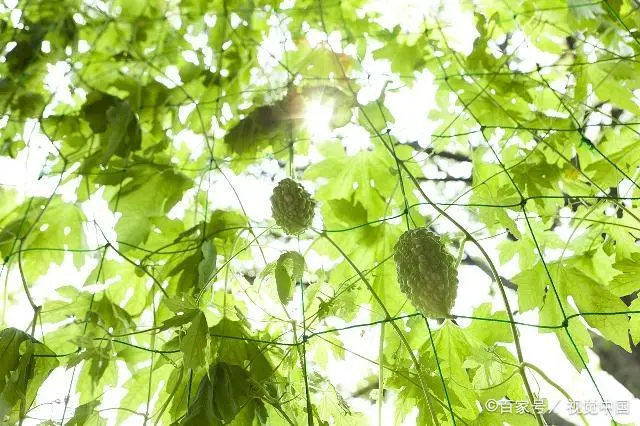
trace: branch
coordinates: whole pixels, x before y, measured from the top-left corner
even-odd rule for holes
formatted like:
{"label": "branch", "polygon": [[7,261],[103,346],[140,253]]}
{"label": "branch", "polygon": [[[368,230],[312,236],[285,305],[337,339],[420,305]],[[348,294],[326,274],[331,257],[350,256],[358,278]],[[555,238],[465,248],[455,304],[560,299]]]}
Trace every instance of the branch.
{"label": "branch", "polygon": [[471,184],[472,182],[472,178],[470,177],[464,178],[466,177],[458,177],[446,176],[448,177],[440,178],[429,178],[425,177],[421,178],[415,178],[420,182],[463,182]]}
{"label": "branch", "polygon": [[[640,385],[637,380],[637,371],[640,370],[640,351],[636,350],[629,354],[621,348],[589,330],[593,343],[592,351],[599,357],[601,368],[612,376],[637,398],[640,398]],[[468,255],[465,258],[462,262],[463,264],[475,266],[491,278],[494,278],[488,266],[482,260]],[[504,286],[514,291],[517,291],[517,285],[508,279],[501,277]]]}
{"label": "branch", "polygon": [[426,148],[420,146],[417,141],[410,142],[401,144],[411,146],[414,150],[443,158],[444,158],[461,162],[471,162],[471,158],[463,154],[444,151],[436,152],[432,147]]}
{"label": "branch", "polygon": [[553,412],[548,412],[543,415],[543,416],[549,425],[558,426],[575,426],[575,424],[561,417],[557,414]]}
{"label": "branch", "polygon": [[[371,381],[362,387],[353,392],[351,395],[352,398],[362,398],[369,399],[372,403],[373,401],[370,396],[370,392],[378,388],[378,383],[375,381]],[[548,424],[556,426],[575,426],[575,424],[571,422],[566,420],[553,412],[548,412],[543,415]],[[386,395],[386,390],[384,392]]]}
{"label": "branch", "polygon": [[[491,270],[487,264],[482,260],[475,257],[471,256],[467,253],[463,259],[461,263],[467,265],[475,266],[478,268],[492,279],[493,279],[493,275]],[[501,279],[505,287],[515,291],[517,290],[517,285],[512,281],[502,276],[501,275]]]}

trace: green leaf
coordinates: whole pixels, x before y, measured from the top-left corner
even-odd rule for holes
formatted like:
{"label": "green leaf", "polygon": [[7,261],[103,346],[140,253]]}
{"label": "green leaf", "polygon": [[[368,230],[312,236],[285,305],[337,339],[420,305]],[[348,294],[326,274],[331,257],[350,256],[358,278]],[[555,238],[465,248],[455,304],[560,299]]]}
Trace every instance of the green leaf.
{"label": "green leaf", "polygon": [[289,68],[306,76],[313,81],[315,77],[325,78],[331,74],[339,76],[349,72],[353,64],[353,58],[347,55],[335,52],[327,45],[319,45],[312,47],[306,38],[297,43],[297,49],[288,54]]}
{"label": "green leaf", "polygon": [[274,270],[278,294],[280,301],[284,304],[288,303],[291,299],[295,284],[301,280],[305,266],[304,258],[297,252],[284,252],[278,259],[275,265],[275,270]]}
{"label": "green leaf", "polygon": [[[601,142],[597,146],[599,153],[594,150],[590,149],[588,144],[584,144],[580,154],[581,161],[588,165],[585,168],[585,172],[591,180],[597,182],[600,187],[616,186],[624,177],[625,172],[628,176],[634,172],[636,166],[640,160],[640,151],[634,134],[630,132],[623,132],[621,133],[606,134]],[[618,90],[616,93],[623,92]]]}
{"label": "green leaf", "polygon": [[114,189],[110,201],[110,206],[122,214],[116,225],[116,230],[119,242],[123,242],[121,250],[128,250],[132,247],[137,247],[148,240],[151,230],[155,224],[161,224],[167,214],[175,204],[180,201],[185,191],[191,187],[193,182],[185,175],[168,166],[142,165],[127,170],[125,176],[128,182],[120,187]]}
{"label": "green leaf", "polygon": [[380,218],[384,213],[386,205],[386,200],[393,189],[395,183],[388,177],[396,167],[393,157],[387,153],[382,148],[371,151],[361,151],[352,156],[347,156],[341,145],[329,143],[323,149],[326,159],[308,168],[305,173],[305,178],[317,178],[321,177],[327,179],[326,183],[315,193],[317,197],[324,200],[353,200],[353,204],[359,203],[366,208],[368,221]]}
{"label": "green leaf", "polygon": [[637,67],[635,64],[620,60],[621,61],[606,61],[587,67],[589,76],[594,85],[594,90],[599,99],[610,102],[617,106],[627,110],[635,114],[640,114],[640,108],[634,100],[633,90],[637,89],[638,85],[634,78],[637,73]]}
{"label": "green leaf", "polygon": [[83,401],[90,401],[92,395],[99,394],[103,383],[108,381],[113,377],[106,372],[114,373],[115,369],[111,359],[112,353],[112,348],[95,346],[94,341],[80,338],[78,341],[79,346],[85,346],[84,351],[71,357],[68,362],[68,366],[75,366],[84,360],[83,368],[81,374],[90,376],[90,388],[87,387]]}
{"label": "green leaf", "polygon": [[602,247],[599,247],[598,249],[580,256],[573,257],[566,263],[574,268],[603,286],[607,286],[620,272],[613,267],[613,262],[610,256],[605,253]]}
{"label": "green leaf", "polygon": [[66,249],[74,250],[73,259],[76,267],[81,267],[85,259],[82,250],[88,249],[83,226],[86,218],[78,206],[65,202],[58,196],[54,196],[51,200],[35,197],[19,207],[8,216],[17,218],[5,225],[0,233],[0,252],[5,256],[13,254],[11,250],[17,250],[22,238],[22,264],[25,277],[29,282],[33,282],[46,273],[52,263],[59,265],[63,263]]}
{"label": "green leaf", "polygon": [[564,247],[564,243],[555,232],[545,229],[541,223],[534,222],[530,222],[531,230],[523,235],[515,241],[505,240],[498,245],[500,252],[500,261],[503,265],[517,253],[519,257],[519,266],[521,270],[529,269],[537,262],[540,255],[538,248],[544,255],[545,249]]}
{"label": "green leaf", "polygon": [[162,299],[163,304],[165,304],[172,312],[177,313],[182,313],[187,312],[198,309],[197,301],[192,296],[188,295],[181,295],[183,296]]}
{"label": "green leaf", "polygon": [[[548,294],[544,305],[540,311],[540,317],[539,324],[542,326],[552,326],[558,328],[550,329],[541,329],[541,332],[548,332],[553,331],[556,335],[560,346],[567,358],[578,371],[582,370],[589,359],[585,347],[592,347],[593,343],[588,330],[581,321],[579,317],[570,320],[566,329],[562,327],[564,319],[560,306],[553,294]],[[567,303],[563,303],[565,316],[575,315],[577,311]]]}
{"label": "green leaf", "polygon": [[633,342],[636,346],[640,341],[640,298],[636,298],[629,306],[630,316],[630,320],[629,324],[630,332]]}
{"label": "green leaf", "polygon": [[[401,309],[407,305],[407,298],[400,290],[397,280],[396,268],[391,259],[394,247],[399,237],[406,228],[386,222],[360,227],[348,233],[336,233],[332,237],[340,247],[346,247],[346,253],[354,264],[371,266],[381,261],[371,273],[370,281],[377,295],[381,299],[388,311],[394,312]],[[353,277],[354,271],[348,262],[342,262],[332,273],[332,281],[339,283],[338,290],[346,300],[331,301],[328,305],[340,312],[342,317],[353,318],[359,308],[358,301],[366,301],[372,304],[372,318],[381,319],[385,316],[379,304],[373,297],[367,287],[359,288],[357,294],[343,293],[342,288],[345,282]],[[326,253],[331,255],[335,253],[333,248],[328,246]]]}
{"label": "green leaf", "polygon": [[[581,312],[589,315],[584,315],[585,321],[591,326],[597,329],[609,340],[615,343],[631,353],[629,342],[629,316],[625,313],[629,310],[623,301],[597,282],[590,276],[585,274],[583,270],[571,269],[567,271],[566,285]],[[606,312],[612,315],[601,315]]]}
{"label": "green leaf", "polygon": [[125,157],[130,153],[141,148],[141,134],[137,119],[130,105],[126,102],[118,102],[107,110],[106,118],[109,124],[106,134],[107,143],[104,148],[103,157],[103,164],[113,155],[117,155],[120,157]]}
{"label": "green leaf", "polygon": [[232,153],[243,155],[251,155],[270,145],[279,146],[278,142],[286,135],[285,129],[290,126],[294,126],[300,123],[302,98],[296,89],[292,88],[283,98],[272,104],[258,106],[233,126],[224,137],[224,141]]}
{"label": "green leaf", "polygon": [[212,211],[209,216],[210,218],[206,225],[206,236],[210,235],[216,238],[225,239],[230,239],[235,237],[239,231],[247,226],[247,218],[243,215],[237,212],[220,210]]}
{"label": "green leaf", "polygon": [[353,412],[345,399],[332,383],[327,379],[316,373],[311,375],[309,378],[310,385],[317,389],[323,397],[319,399],[314,403],[313,410],[315,418],[325,420],[318,423],[322,424],[330,424],[340,426],[346,426],[356,424],[366,424],[366,417],[360,413]]}
{"label": "green leaf", "polygon": [[198,311],[191,321],[191,325],[182,339],[180,348],[184,355],[183,361],[185,368],[191,369],[195,369],[202,366],[206,366],[210,342],[206,317],[203,312]]}
{"label": "green leaf", "polygon": [[283,304],[287,303],[291,298],[292,291],[293,287],[291,278],[288,273],[284,265],[278,262],[275,267],[275,276],[278,293],[280,300]]}
{"label": "green leaf", "polygon": [[81,116],[87,121],[95,133],[100,134],[102,153],[101,162],[105,165],[114,154],[123,158],[141,148],[141,130],[135,113],[129,103],[109,94],[100,92],[91,92],[81,110]]}
{"label": "green leaf", "polygon": [[40,50],[40,46],[45,36],[47,31],[46,27],[37,23],[35,23],[21,31],[17,31],[15,35],[17,39],[15,47],[6,55],[6,62],[10,72],[16,75],[20,75],[36,62],[38,58]]}
{"label": "green leaf", "polygon": [[426,64],[425,55],[425,49],[426,39],[421,37],[416,40],[415,37],[407,40],[399,34],[400,30],[395,32],[386,34],[387,41],[384,46],[374,51],[373,56],[375,59],[382,60],[386,59],[391,61],[391,70],[399,75],[408,76],[421,69]]}
{"label": "green leaf", "polygon": [[[162,389],[166,386],[171,372],[177,369],[174,365],[162,363],[162,357],[154,362],[153,368],[137,366],[135,370],[136,374],[124,383],[126,384],[122,387],[127,391],[119,406],[124,409],[118,410],[116,420],[116,424],[122,424],[126,418],[130,418],[131,410],[144,413],[147,402],[147,397],[150,391],[152,395],[159,394]],[[135,419],[141,418],[139,415],[132,418]],[[194,377],[197,377],[194,373]]]}
{"label": "green leaf", "polygon": [[164,320],[162,323],[162,328],[167,329],[175,327],[179,327],[185,324],[187,324],[193,321],[195,316],[199,313],[199,310],[193,309]]}
{"label": "green leaf", "polygon": [[133,268],[128,263],[108,262],[103,261],[98,264],[86,280],[84,285],[92,285],[104,283],[110,283],[105,291],[106,296],[115,304],[122,308],[132,317],[141,314],[147,305],[147,290],[148,276],[144,275],[138,276]]}
{"label": "green leaf", "polygon": [[[284,7],[282,0],[112,0],[95,7],[82,0],[8,2],[2,10],[0,68],[0,273],[7,281],[1,308],[4,320],[18,324],[24,299],[21,277],[42,309],[35,325],[47,347],[15,328],[0,332],[0,416],[0,423],[20,424],[20,415],[38,416],[46,407],[27,412],[49,371],[59,362],[74,372],[75,414],[68,413],[67,424],[105,424],[98,407],[113,408],[116,424],[146,423],[243,426],[307,424],[309,415],[318,426],[367,424],[371,422],[332,380],[335,360],[358,359],[362,367],[350,369],[346,388],[377,383],[375,362],[384,367],[385,402],[398,424],[453,425],[448,402],[455,412],[455,425],[534,424],[533,416],[487,412],[488,399],[528,400],[515,353],[511,325],[498,291],[476,301],[470,324],[463,329],[451,322],[426,324],[400,290],[392,254],[399,235],[409,228],[429,226],[451,241],[461,238],[454,220],[508,270],[518,288],[517,313],[539,318],[540,333],[553,333],[568,362],[582,371],[595,333],[627,350],[640,341],[640,304],[634,298],[640,289],[640,192],[638,188],[640,89],[635,32],[640,24],[635,1],[523,0],[519,2],[465,1],[453,8],[429,8],[426,18],[407,2],[295,0]],[[308,181],[320,208],[323,233],[290,239],[268,228],[268,194],[252,194],[284,175]],[[282,304],[304,305],[307,365],[305,373]],[[350,343],[349,335],[379,338],[376,322],[390,320],[404,331],[410,348],[387,326],[379,356]],[[400,101],[416,90],[434,102],[421,118],[409,103],[391,112],[391,93]],[[331,117],[313,117],[311,102],[333,107]],[[312,131],[317,119],[329,119],[327,136]],[[126,392],[112,407],[105,398],[116,388]],[[432,397],[434,420],[419,383],[423,381]],[[417,143],[393,136],[420,133]],[[419,355],[421,371],[413,364],[409,350]],[[532,392],[542,395],[530,374]],[[523,39],[536,55],[521,49]],[[529,343],[521,335],[525,359]]]}
{"label": "green leaf", "polygon": [[[452,405],[457,412],[465,416],[476,417],[478,409],[475,405],[475,396],[472,390],[472,383],[466,370],[463,366],[465,360],[471,356],[478,347],[478,343],[469,338],[464,331],[451,322],[447,320],[432,338],[435,350],[439,357],[440,370],[447,383],[449,396],[458,400],[452,400]],[[425,344],[430,364],[435,366],[435,358],[431,346],[431,341]]]}
{"label": "green leaf", "polygon": [[518,294],[519,310],[523,312],[536,308],[541,307],[543,303],[545,292],[549,282],[549,278],[542,262],[537,262],[533,268],[522,271],[512,278],[512,281],[518,285]]}
{"label": "green leaf", "polygon": [[66,426],[103,426],[107,424],[106,419],[102,418],[96,408],[100,405],[100,401],[93,401],[86,404],[81,405],[77,407],[72,418],[66,424]]}
{"label": "green leaf", "polygon": [[251,377],[248,371],[240,366],[221,362],[211,365],[208,374],[203,377],[200,383],[194,400],[189,408],[189,413],[181,424],[186,425],[221,425],[230,423],[243,409],[251,398]]}
{"label": "green leaf", "polygon": [[[472,160],[473,168],[472,180],[473,178],[473,191],[470,200],[472,204],[493,206],[498,205],[502,206],[517,205],[519,201],[517,195],[513,189],[509,184],[503,171],[499,165],[493,164],[484,158],[490,155],[489,150],[483,147],[473,150]],[[519,238],[520,233],[514,221],[507,213],[509,207],[501,208],[492,208],[474,207],[473,209],[477,214],[479,219],[487,226],[489,230],[494,232],[500,229],[506,229]]]}
{"label": "green leaf", "polygon": [[611,281],[607,288],[608,288],[610,292],[619,297],[630,294],[640,289],[640,253],[633,253],[630,258],[623,259],[617,262],[611,267],[614,271],[618,272]]}
{"label": "green leaf", "polygon": [[0,418],[9,419],[11,423],[23,418],[27,410],[32,406],[39,388],[50,374],[58,365],[58,361],[54,353],[45,345],[34,339],[29,335],[15,328],[6,328],[0,332]]}
{"label": "green leaf", "polygon": [[484,348],[476,348],[472,354],[463,362],[463,367],[474,370],[473,378],[472,382],[474,387],[479,388],[486,388],[494,386],[500,383],[504,374],[505,364],[497,360],[495,355],[491,351]]}
{"label": "green leaf", "polygon": [[[496,68],[497,62],[493,56],[487,53],[488,43],[493,33],[487,31],[489,26],[486,17],[479,13],[475,13],[476,23],[476,29],[480,36],[473,42],[473,51],[467,58],[467,67],[470,71],[491,70]],[[491,21],[497,18],[497,13],[490,18]]]}
{"label": "green leaf", "polygon": [[206,240],[201,244],[202,259],[198,265],[198,287],[202,288],[204,286],[213,278],[217,269],[216,268],[217,254],[215,246],[211,240]]}
{"label": "green leaf", "polygon": [[[491,345],[497,342],[513,342],[513,336],[509,322],[507,311],[499,311],[492,313],[491,303],[483,303],[474,310],[473,315],[476,318],[483,318],[472,321],[471,325],[467,328],[467,332],[480,341],[487,345]],[[487,321],[483,319],[489,319],[502,322],[496,322],[494,327],[486,327]]]}

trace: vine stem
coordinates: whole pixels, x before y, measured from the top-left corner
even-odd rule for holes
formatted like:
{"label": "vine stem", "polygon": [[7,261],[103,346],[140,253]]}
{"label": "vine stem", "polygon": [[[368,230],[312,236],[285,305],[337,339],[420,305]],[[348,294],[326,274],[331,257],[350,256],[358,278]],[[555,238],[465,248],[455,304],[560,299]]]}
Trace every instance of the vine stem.
{"label": "vine stem", "polygon": [[3,295],[2,316],[0,320],[0,325],[3,326],[5,325],[6,310],[8,309],[8,283],[9,275],[8,272],[5,276],[4,285]]}
{"label": "vine stem", "polygon": [[[154,368],[154,358],[155,352],[150,352],[150,360],[151,364],[149,368],[149,375],[147,389],[147,398],[145,412],[145,419],[143,425],[146,426],[150,418],[149,415],[149,411],[151,403],[151,391],[153,378]],[[156,350],[155,349],[156,333],[151,333],[151,347],[152,351]],[[156,327],[156,308],[154,300],[152,305],[153,311],[153,326]]]}
{"label": "vine stem", "polygon": [[33,319],[31,325],[31,335],[35,340],[35,330],[37,322],[38,317],[41,311],[42,306],[37,306],[34,310]]}
{"label": "vine stem", "polygon": [[167,292],[162,285],[162,283],[141,264],[139,264],[134,261],[113,246],[105,236],[105,240],[107,241],[107,246],[113,250],[121,257],[127,262],[138,268],[151,278],[153,282],[157,287],[163,294],[167,299],[170,297]]}
{"label": "vine stem", "polygon": [[429,336],[429,340],[433,351],[438,371],[442,384],[449,411],[451,413],[454,426],[456,424],[452,406],[442,371],[435,344],[432,331],[427,318],[423,314],[423,318],[428,331]]}
{"label": "vine stem", "polygon": [[277,402],[274,402],[268,401],[280,414],[288,423],[291,426],[297,426]]}
{"label": "vine stem", "polygon": [[[466,240],[471,241],[478,249],[486,260],[494,278],[497,283],[509,318],[509,322],[513,337],[517,355],[520,365],[519,370],[531,405],[533,406],[535,399],[526,375],[523,354],[518,333],[512,311],[505,290],[504,285],[495,265],[484,248],[470,232],[450,215],[431,200],[424,191],[417,180],[408,169],[404,162],[400,162],[402,167],[413,182],[416,188],[424,198],[438,213],[446,218],[464,234]],[[545,422],[537,411],[533,410],[534,417],[535,416],[539,426],[544,426]]]}
{"label": "vine stem", "polygon": [[460,245],[456,262],[456,270],[460,266],[462,259],[464,255],[464,249],[465,245],[468,240],[469,239],[465,236],[461,242]]}
{"label": "vine stem", "polygon": [[[432,202],[429,197],[425,194],[416,178],[412,174],[403,161],[397,161],[397,165],[401,166],[405,170],[417,189],[422,195],[427,202],[443,216],[448,219],[465,234],[465,240],[470,240],[476,245],[486,259],[497,283],[509,317],[518,359],[521,364],[524,362],[521,347],[517,330],[514,323],[514,320],[502,281],[493,262],[478,241],[460,224],[442,209]],[[525,386],[530,403],[533,407],[534,399],[533,394],[523,366],[519,370]],[[349,258],[345,256],[347,260],[358,273],[388,316],[388,312],[373,290],[371,286],[361,273],[350,260]],[[379,132],[375,131],[385,147],[397,160],[394,150],[387,145]],[[326,33],[326,25],[323,14],[322,0],[317,0],[321,14],[321,21]],[[533,410],[539,426],[544,426],[545,422],[537,411]],[[395,328],[404,344],[408,345],[408,343],[395,323],[392,320],[392,324]],[[375,127],[362,108],[359,110],[364,113],[364,117],[375,130]],[[343,254],[342,250],[324,233],[322,234]],[[340,62],[338,60],[338,64],[343,74],[346,75]],[[347,83],[348,87],[354,95],[356,94],[352,87]],[[417,366],[417,361],[410,349],[409,351]],[[430,400],[428,400],[431,412],[433,418],[434,416]],[[425,392],[424,384],[421,375],[420,378]],[[399,172],[400,179],[402,182],[402,174]]]}
{"label": "vine stem", "polygon": [[[297,326],[297,321],[291,318],[285,304],[281,299],[280,303],[285,313],[291,324],[296,351],[300,359],[300,363],[303,374],[305,390],[307,417],[307,422],[309,426],[314,426],[311,398],[308,379],[306,359],[306,332],[307,328],[306,323],[305,305],[304,296],[304,285],[301,279],[299,283],[301,291],[301,311],[302,315],[303,337],[301,342],[298,341]],[[300,242],[298,238],[298,247]],[[300,348],[302,345],[302,351]]]}
{"label": "vine stem", "polygon": [[155,416],[157,416],[155,423],[154,421],[154,426],[157,426],[161,420],[162,416],[166,410],[173,398],[178,388],[181,383],[184,372],[184,365],[180,369],[179,376],[175,384],[168,397],[159,411]]}
{"label": "vine stem", "polygon": [[[548,383],[557,390],[570,402],[574,402],[574,400],[564,388],[552,379],[541,369],[535,365],[525,361],[522,366],[529,368],[534,371],[544,379]],[[582,422],[586,426],[588,426],[588,422],[585,417],[583,413],[578,410],[578,414]]]}
{"label": "vine stem", "polygon": [[402,331],[395,322],[384,304],[371,284],[361,271],[353,262],[337,243],[323,231],[322,232],[316,231],[320,236],[325,238],[345,259],[356,272],[368,289],[372,296],[380,306],[385,314],[385,318],[392,326],[398,335],[402,343],[406,348],[413,363],[417,371],[421,387],[427,403],[432,420],[435,425],[439,424],[436,418],[430,394],[429,394],[425,379],[418,360]]}
{"label": "vine stem", "polygon": [[377,397],[378,419],[378,426],[382,426],[382,414],[383,404],[384,382],[384,345],[385,327],[385,323],[380,324],[379,359],[378,382],[379,382],[378,393]]}
{"label": "vine stem", "polygon": [[[303,361],[304,369],[303,369],[305,384],[305,388],[307,403],[308,421],[310,426],[313,426],[313,420],[311,398],[309,388],[307,368],[306,355],[307,328],[306,318],[305,305],[304,285],[302,281],[302,277],[301,276],[299,282],[301,293],[301,309],[303,329],[302,343]],[[300,241],[298,237],[298,246],[300,246]],[[294,328],[295,331],[295,325]]]}
{"label": "vine stem", "polygon": [[[298,344],[296,346],[301,362],[303,373],[305,389],[306,400],[307,416],[308,426],[314,426],[309,386],[307,372],[306,359],[304,347],[304,342],[305,336],[303,336],[303,342],[302,340],[303,349],[301,352]],[[292,325],[294,341],[298,343],[297,329],[297,324],[295,320],[293,320]]]}
{"label": "vine stem", "polygon": [[[290,132],[290,134],[289,154],[288,167],[288,176],[292,179],[294,179],[294,155],[293,138],[291,134]],[[291,128],[290,131],[291,133]]]}
{"label": "vine stem", "polygon": [[34,301],[30,292],[25,276],[22,264],[22,251],[23,239],[20,239],[18,250],[18,266],[20,274],[22,285],[26,296],[30,305],[36,313],[39,309],[38,305]]}

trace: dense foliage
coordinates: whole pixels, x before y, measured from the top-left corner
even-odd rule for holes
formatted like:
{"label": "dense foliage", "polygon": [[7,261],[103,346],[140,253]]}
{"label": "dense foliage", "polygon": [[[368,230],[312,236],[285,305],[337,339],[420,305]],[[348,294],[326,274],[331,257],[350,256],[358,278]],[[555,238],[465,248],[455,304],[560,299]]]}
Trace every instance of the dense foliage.
{"label": "dense foliage", "polygon": [[[0,333],[0,417],[14,425],[29,417],[44,382],[58,368],[64,368],[75,382],[56,391],[64,406],[63,414],[42,424],[103,425],[107,414],[138,424],[241,425],[357,425],[370,422],[330,378],[335,361],[356,354],[368,373],[349,379],[373,390],[372,400],[394,393],[397,424],[417,412],[417,424],[536,425],[546,421],[533,409],[506,415],[481,408],[489,398],[533,402],[541,398],[530,379],[546,380],[525,361],[517,321],[519,313],[537,310],[539,333],[555,333],[557,342],[577,371],[585,370],[594,332],[630,352],[640,339],[640,300],[631,298],[640,288],[638,144],[639,6],[634,0],[425,1],[426,6],[388,5],[384,2],[317,0],[21,0],[1,7],[0,102],[2,106],[0,153],[4,164],[28,164],[36,151],[46,154],[33,188],[0,187],[0,249],[4,281],[3,329]],[[403,231],[424,226],[439,235],[453,258],[491,277],[499,308],[489,296],[471,313],[454,308],[446,321],[423,319],[399,288],[392,252]],[[292,237],[274,222],[269,205],[254,215],[266,184],[270,191],[288,175],[312,195],[316,211],[310,228]],[[330,132],[320,137],[309,129],[309,105],[331,104]],[[11,305],[31,307],[33,320],[24,330],[6,326]],[[363,355],[346,334],[366,331],[378,353],[373,358]],[[80,268],[83,279],[78,285],[63,273],[47,273],[64,264]],[[400,95],[426,98],[427,108],[396,105]],[[121,385],[125,393],[120,401],[104,396]],[[457,33],[462,25],[474,38],[465,43]],[[516,263],[518,272],[510,278],[501,268]],[[458,297],[470,286],[461,275]],[[585,387],[599,385],[586,374]],[[240,191],[240,181],[257,186]]]}

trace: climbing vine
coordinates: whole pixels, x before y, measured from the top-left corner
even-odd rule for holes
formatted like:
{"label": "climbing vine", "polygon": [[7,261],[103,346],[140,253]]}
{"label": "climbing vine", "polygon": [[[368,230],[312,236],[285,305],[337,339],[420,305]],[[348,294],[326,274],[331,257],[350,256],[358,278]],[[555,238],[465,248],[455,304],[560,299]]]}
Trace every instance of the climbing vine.
{"label": "climbing vine", "polygon": [[[418,425],[543,425],[550,420],[536,405],[547,398],[539,383],[548,383],[570,401],[572,396],[524,351],[524,329],[554,336],[553,343],[603,402],[607,398],[588,365],[595,335],[632,353],[640,338],[640,290],[639,129],[638,4],[632,0],[415,1],[252,0],[5,0],[0,7],[0,275],[3,291],[0,343],[0,418],[7,424],[78,425],[120,424],[251,425],[328,425],[383,424],[382,411],[391,404],[397,424],[414,419]],[[524,402],[522,409],[499,412],[487,408],[488,401]],[[616,412],[606,410],[611,421],[621,424]]]}

